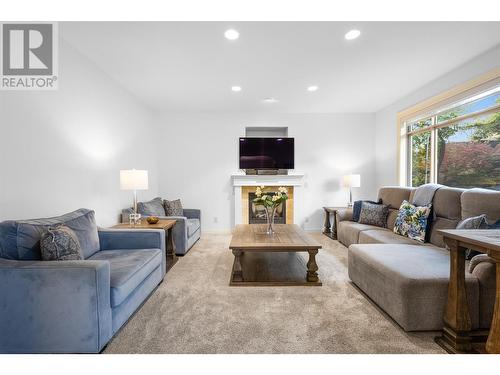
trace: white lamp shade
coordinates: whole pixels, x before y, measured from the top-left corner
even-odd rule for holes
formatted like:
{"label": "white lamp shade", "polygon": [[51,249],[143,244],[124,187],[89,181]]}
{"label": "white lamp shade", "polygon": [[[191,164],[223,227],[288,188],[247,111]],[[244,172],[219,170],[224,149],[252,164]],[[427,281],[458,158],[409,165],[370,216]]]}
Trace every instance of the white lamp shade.
{"label": "white lamp shade", "polygon": [[148,170],[137,170],[133,169],[131,170],[120,170],[120,190],[148,190]]}
{"label": "white lamp shade", "polygon": [[343,176],[343,186],[346,187],[352,188],[353,187],[359,187],[361,186],[360,181],[361,179],[359,174],[349,174],[351,175],[347,175]]}

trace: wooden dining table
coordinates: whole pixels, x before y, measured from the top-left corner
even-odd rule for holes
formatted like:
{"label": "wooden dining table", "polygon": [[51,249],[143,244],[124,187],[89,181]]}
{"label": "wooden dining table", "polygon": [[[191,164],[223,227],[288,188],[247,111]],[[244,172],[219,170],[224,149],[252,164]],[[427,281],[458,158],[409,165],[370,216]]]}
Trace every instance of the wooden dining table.
{"label": "wooden dining table", "polygon": [[436,338],[436,342],[450,353],[473,353],[472,327],[465,286],[465,255],[467,248],[486,254],[495,261],[496,273],[496,293],[493,316],[485,348],[487,353],[500,354],[500,230],[493,229],[469,230],[458,230],[439,230],[438,232],[443,235],[444,240],[450,251],[450,279],[448,291],[447,303],[444,315],[444,327],[442,335]]}

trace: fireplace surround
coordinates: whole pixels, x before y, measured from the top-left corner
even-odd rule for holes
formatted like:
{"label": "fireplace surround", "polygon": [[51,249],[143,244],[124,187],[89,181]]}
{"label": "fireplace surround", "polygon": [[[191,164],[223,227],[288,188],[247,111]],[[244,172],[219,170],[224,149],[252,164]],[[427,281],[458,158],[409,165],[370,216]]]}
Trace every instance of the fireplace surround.
{"label": "fireplace surround", "polygon": [[257,186],[267,186],[271,192],[274,189],[269,188],[275,186],[276,188],[282,186],[288,189],[289,198],[286,202],[286,224],[301,224],[298,218],[302,217],[302,199],[303,181],[304,175],[299,174],[277,175],[256,175],[234,174],[231,177],[233,192],[232,196],[233,200],[233,210],[234,214],[232,222],[234,226],[240,224],[249,224],[249,193],[254,193]]}

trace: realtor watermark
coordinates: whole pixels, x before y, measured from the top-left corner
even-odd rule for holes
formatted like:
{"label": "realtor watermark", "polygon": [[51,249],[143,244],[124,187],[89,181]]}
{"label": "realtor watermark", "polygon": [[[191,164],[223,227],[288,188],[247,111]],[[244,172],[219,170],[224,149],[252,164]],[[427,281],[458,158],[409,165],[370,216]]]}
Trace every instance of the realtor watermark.
{"label": "realtor watermark", "polygon": [[25,23],[1,22],[0,27],[0,90],[56,90],[58,86],[58,32],[57,23]]}

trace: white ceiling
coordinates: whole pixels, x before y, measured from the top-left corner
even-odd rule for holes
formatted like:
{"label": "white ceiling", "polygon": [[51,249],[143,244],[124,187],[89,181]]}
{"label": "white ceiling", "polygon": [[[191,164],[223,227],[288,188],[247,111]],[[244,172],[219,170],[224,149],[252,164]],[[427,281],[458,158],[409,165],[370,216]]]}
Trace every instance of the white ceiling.
{"label": "white ceiling", "polygon": [[[146,105],[158,111],[268,111],[300,113],[359,112],[373,112],[380,109],[500,43],[500,22],[397,22],[167,22],[67,22],[59,24],[61,36],[105,71]],[[344,40],[344,34],[353,27],[362,31],[361,38],[351,41]],[[224,38],[224,31],[231,27],[240,31],[240,38],[234,42]],[[264,97],[275,97],[280,101],[272,104],[261,102]],[[319,90],[311,93],[306,90],[309,85],[319,85]],[[237,94],[230,90],[233,85],[242,86],[243,90]]]}

